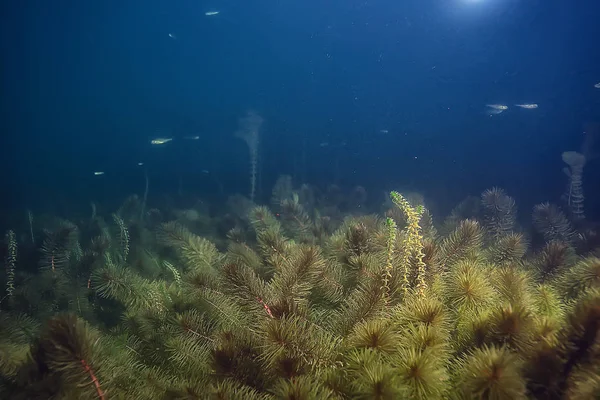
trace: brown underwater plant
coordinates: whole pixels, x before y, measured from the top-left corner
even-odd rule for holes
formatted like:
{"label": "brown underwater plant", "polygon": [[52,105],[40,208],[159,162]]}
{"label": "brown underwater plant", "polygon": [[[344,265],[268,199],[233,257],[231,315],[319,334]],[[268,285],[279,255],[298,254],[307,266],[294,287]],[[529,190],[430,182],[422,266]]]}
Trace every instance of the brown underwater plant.
{"label": "brown underwater plant", "polygon": [[91,219],[68,220],[36,217],[41,240],[13,229],[5,235],[0,312],[0,397],[14,399],[307,399],[589,399],[600,396],[600,261],[595,252],[583,251],[573,238],[578,226],[556,208],[542,203],[534,209],[533,231],[516,219],[516,202],[501,189],[493,188],[460,204],[440,227],[424,196],[391,192],[385,215],[367,214],[364,193],[345,198],[341,186],[322,193],[307,184],[296,188],[291,176],[279,179],[269,206],[255,204],[240,196],[227,202],[227,215],[213,214],[202,205],[165,206],[140,218],[141,201],[132,196],[114,213],[95,210]]}

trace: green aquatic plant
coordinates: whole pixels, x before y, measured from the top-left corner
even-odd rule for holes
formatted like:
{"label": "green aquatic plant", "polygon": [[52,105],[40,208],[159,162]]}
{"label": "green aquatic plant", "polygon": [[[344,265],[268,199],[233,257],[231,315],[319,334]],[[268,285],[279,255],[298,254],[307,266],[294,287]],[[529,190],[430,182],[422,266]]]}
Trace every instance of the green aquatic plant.
{"label": "green aquatic plant", "polygon": [[454,264],[463,259],[467,259],[480,251],[482,244],[484,232],[477,221],[467,219],[460,222],[456,229],[441,241],[439,252],[439,263],[443,271],[449,270]]}
{"label": "green aquatic plant", "polygon": [[[414,206],[395,191],[391,196],[399,211],[384,219],[374,215],[350,215],[331,222],[329,230],[317,230],[319,200],[307,208],[290,193],[291,209],[280,208],[278,217],[266,206],[255,206],[220,231],[223,237],[213,237],[215,230],[180,218],[180,213],[167,209],[159,214],[176,216],[179,220],[140,220],[135,200],[127,200],[113,225],[104,223],[101,215],[78,224],[66,221],[48,225],[43,244],[29,255],[27,246],[19,247],[19,264],[11,304],[0,311],[0,398],[145,398],[220,398],[443,399],[594,398],[600,389],[599,322],[597,267],[600,263],[592,254],[578,254],[567,242],[554,240],[542,245],[525,240],[527,233],[506,230],[492,242],[483,241],[486,232],[475,219],[455,218],[452,231],[439,234],[424,206]],[[219,224],[217,216],[208,224]]]}
{"label": "green aquatic plant", "polygon": [[0,304],[5,298],[11,298],[15,289],[14,283],[15,275],[15,270],[17,259],[17,243],[15,234],[11,229],[5,234],[6,252],[5,262],[6,278],[6,295],[0,300]]}
{"label": "green aquatic plant", "polygon": [[526,253],[528,245],[522,234],[518,233],[509,233],[498,238],[488,249],[487,256],[491,264],[500,266],[503,265],[517,265]]}
{"label": "green aquatic plant", "polygon": [[108,398],[104,386],[106,382],[100,371],[102,360],[98,334],[83,321],[70,314],[66,314],[53,317],[48,321],[42,330],[38,340],[33,344],[30,352],[31,356],[22,366],[23,372],[20,379],[11,384],[9,397],[15,399],[24,398],[39,398],[43,396],[47,398],[86,398],[103,400]]}
{"label": "green aquatic plant", "polygon": [[583,169],[587,160],[584,155],[574,151],[562,152],[562,160],[569,166],[563,170],[569,179],[569,182],[566,194],[566,201],[572,215],[575,220],[580,220],[585,218],[584,211],[584,205],[583,182],[582,178],[583,174]]}
{"label": "green aquatic plant", "polygon": [[515,227],[516,219],[516,204],[513,198],[509,196],[500,188],[495,187],[482,192],[481,201],[483,206],[485,226],[491,238],[496,239],[513,231]]}
{"label": "green aquatic plant", "polygon": [[534,206],[532,218],[533,225],[537,232],[541,234],[547,242],[550,241],[557,240],[567,242],[573,239],[574,232],[569,221],[563,212],[555,205],[554,205],[547,202]]}
{"label": "green aquatic plant", "polygon": [[[393,277],[392,273],[394,269],[393,263],[394,249],[396,245],[397,231],[397,226],[394,220],[388,217],[386,220],[386,225],[388,229],[387,252],[387,257],[385,269],[385,272],[383,276],[383,286],[386,298],[386,300],[390,298],[391,292],[390,285],[390,281]],[[406,274],[404,275],[405,280],[403,284],[405,288],[408,286],[408,280]]]}
{"label": "green aquatic plant", "polygon": [[458,366],[457,389],[456,397],[462,399],[486,399],[509,400],[526,399],[526,382],[522,375],[523,361],[515,354],[503,347],[485,346],[475,350],[464,358]]}
{"label": "green aquatic plant", "polygon": [[403,290],[406,295],[407,289],[406,285],[408,272],[406,268],[409,263],[409,259],[412,255],[415,259],[417,271],[416,272],[416,290],[423,297],[428,286],[425,280],[426,272],[426,266],[423,260],[424,256],[423,249],[423,238],[419,222],[424,209],[422,205],[413,208],[408,201],[398,192],[391,192],[390,196],[395,205],[399,207],[405,215],[407,220],[407,235],[403,238],[405,251],[405,255],[403,263],[405,265]]}

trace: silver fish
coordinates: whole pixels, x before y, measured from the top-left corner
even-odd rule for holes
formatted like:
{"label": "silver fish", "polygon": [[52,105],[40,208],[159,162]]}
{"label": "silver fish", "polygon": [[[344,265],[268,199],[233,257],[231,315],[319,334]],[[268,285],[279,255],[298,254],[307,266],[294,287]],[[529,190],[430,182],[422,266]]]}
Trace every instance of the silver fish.
{"label": "silver fish", "polygon": [[504,111],[508,109],[508,106],[500,104],[487,104],[486,106],[493,109],[497,110]]}
{"label": "silver fish", "polygon": [[172,138],[156,138],[151,140],[151,144],[154,145],[161,145],[169,142],[173,140]]}

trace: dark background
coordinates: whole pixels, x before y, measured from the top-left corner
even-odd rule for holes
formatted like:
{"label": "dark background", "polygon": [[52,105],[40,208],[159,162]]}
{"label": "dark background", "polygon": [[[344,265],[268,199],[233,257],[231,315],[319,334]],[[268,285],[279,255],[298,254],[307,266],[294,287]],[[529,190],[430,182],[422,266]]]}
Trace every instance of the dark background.
{"label": "dark background", "polygon": [[[558,200],[566,185],[561,152],[580,149],[586,136],[594,136],[589,124],[600,121],[600,63],[600,2],[589,0],[420,0],[246,1],[66,0],[8,1],[1,2],[1,35],[0,154],[3,210],[50,209],[60,212],[75,205],[87,208],[90,201],[119,204],[130,193],[143,193],[145,167],[149,169],[151,197],[177,191],[180,179],[184,190],[209,199],[217,193],[216,179],[222,183],[227,194],[248,193],[248,153],[244,142],[234,136],[238,118],[251,108],[266,118],[261,134],[262,198],[266,200],[277,176],[284,173],[317,185],[365,186],[374,202],[382,200],[383,190],[418,190],[445,212],[468,194],[477,195],[486,188],[500,186],[516,199],[522,212],[529,213],[534,203]],[[584,183],[587,217],[600,220],[600,163],[596,158],[586,165]],[[502,103],[511,106],[505,113],[491,117],[484,112],[487,103]],[[167,134],[176,138],[168,146],[151,147],[149,139]],[[514,103],[539,103],[536,111],[512,107]],[[200,141],[185,141],[182,137],[199,135]],[[204,16],[210,10],[220,10],[219,16]],[[93,171],[105,171],[105,176],[93,176]]]}

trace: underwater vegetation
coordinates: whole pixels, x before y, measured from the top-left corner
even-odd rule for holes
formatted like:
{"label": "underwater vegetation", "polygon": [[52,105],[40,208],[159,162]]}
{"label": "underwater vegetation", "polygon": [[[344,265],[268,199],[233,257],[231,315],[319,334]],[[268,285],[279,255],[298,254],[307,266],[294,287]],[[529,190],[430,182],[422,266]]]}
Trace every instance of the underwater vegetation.
{"label": "underwater vegetation", "polygon": [[442,222],[434,219],[421,195],[393,192],[380,214],[361,215],[359,207],[342,213],[339,206],[345,198],[332,188],[325,197],[306,184],[296,189],[288,176],[278,179],[269,205],[258,205],[240,196],[230,199],[228,215],[212,215],[200,207],[184,209],[145,209],[146,201],[132,195],[112,214],[101,215],[94,206],[91,217],[67,219],[29,213],[23,224],[7,232],[1,249],[4,262],[0,308],[0,399],[576,399],[600,399],[600,241],[583,213],[582,162],[575,154],[563,156],[570,168],[565,210],[552,203],[536,204],[526,225],[519,225],[515,200],[498,187],[461,202]]}

